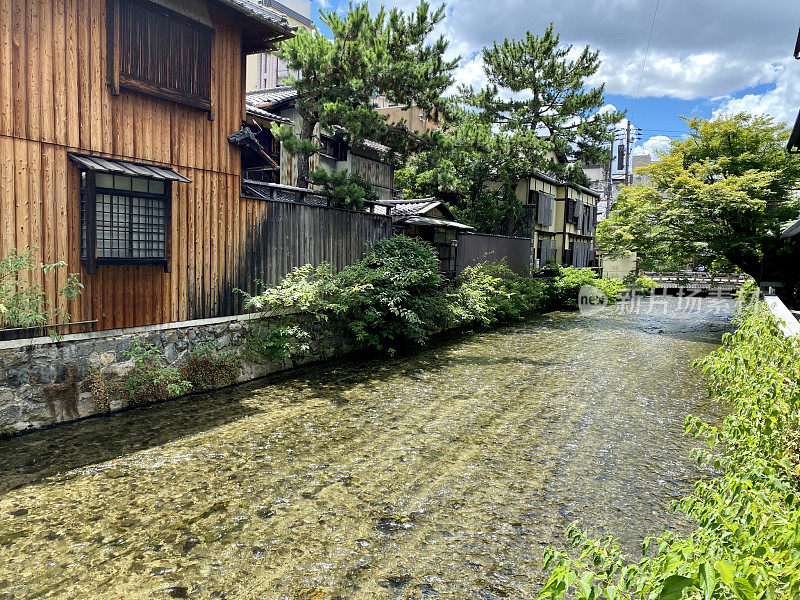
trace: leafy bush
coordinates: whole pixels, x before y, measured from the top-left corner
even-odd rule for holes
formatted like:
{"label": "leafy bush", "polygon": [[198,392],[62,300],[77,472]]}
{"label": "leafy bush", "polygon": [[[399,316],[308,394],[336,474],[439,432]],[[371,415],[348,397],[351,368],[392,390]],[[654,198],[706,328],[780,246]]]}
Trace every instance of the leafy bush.
{"label": "leafy bush", "polygon": [[294,359],[308,355],[311,351],[312,333],[305,328],[288,320],[283,321],[268,327],[252,327],[246,340],[245,350],[249,358],[257,362],[263,359],[276,363],[280,363],[287,359]]}
{"label": "leafy bush", "polygon": [[124,387],[131,405],[138,405],[150,402],[164,400],[190,391],[193,386],[190,382],[181,378],[179,371],[173,367],[165,366],[165,357],[155,346],[143,343],[138,340],[132,346],[131,350],[122,353],[133,360],[134,366],[128,375]]}
{"label": "leafy bush", "polygon": [[745,281],[745,283],[735,292],[734,297],[740,305],[747,305],[752,304],[759,300],[761,291],[757,283],[751,277]]}
{"label": "leafy bush", "polygon": [[241,369],[241,359],[231,350],[218,351],[217,341],[197,343],[193,348],[188,359],[179,369],[180,379],[189,382],[193,391],[207,391],[234,384],[238,379]]}
{"label": "leafy bush", "polygon": [[632,286],[632,290],[636,293],[646,295],[650,295],[654,293],[656,289],[661,287],[657,282],[650,277],[645,275],[641,275],[634,280]]}
{"label": "leafy bush", "polygon": [[609,302],[614,304],[625,287],[622,279],[601,279],[594,270],[586,268],[564,267],[559,267],[559,275],[554,279],[550,295],[551,307],[565,309],[577,309],[580,289],[584,286],[593,286],[605,294]]}
{"label": "leafy bush", "polygon": [[796,340],[784,337],[762,304],[755,306],[740,319],[737,332],[724,335],[722,348],[697,363],[709,379],[712,395],[733,407],[720,430],[691,417],[686,420],[687,430],[707,444],[708,450],[694,451],[699,463],[715,467],[721,476],[696,483],[694,493],[674,506],[694,520],[697,529],[686,539],[668,534],[644,541],[643,558],[637,563],[621,553],[612,539],[594,540],[572,529],[575,554],[546,550],[545,567],[551,573],[538,598],[559,598],[563,596],[616,599],[647,598],[665,600],[685,598],[732,600],[795,598],[800,597],[800,394],[800,346]]}
{"label": "leafy bush", "polygon": [[438,261],[432,247],[424,241],[404,236],[396,236],[379,241],[360,261],[343,269],[337,276],[338,292],[334,298],[339,309],[339,316],[358,343],[370,348],[390,351],[399,345],[424,343],[438,326],[433,318],[441,309],[443,279],[438,271]]}
{"label": "leafy bush", "polygon": [[[435,314],[441,310],[443,280],[438,271],[438,262],[431,246],[424,241],[403,236],[395,236],[378,241],[362,259],[336,273],[331,265],[326,263],[316,267],[306,266],[295,269],[279,284],[257,296],[245,295],[245,306],[271,314],[289,314],[295,312],[308,312],[323,320],[334,319],[336,325],[348,332],[360,346],[393,352],[397,346],[409,343],[425,343],[436,325]],[[280,338],[283,333],[276,331],[274,335]]]}
{"label": "leafy bush", "polygon": [[[577,308],[578,292],[583,285],[592,285],[603,291],[613,303],[624,287],[621,280],[600,280],[591,269],[560,268],[556,279],[520,277],[510,269],[506,261],[488,262],[466,268],[452,288],[447,287],[438,270],[438,262],[431,245],[416,238],[396,236],[377,242],[364,258],[336,273],[331,265],[326,263],[315,268],[309,265],[294,269],[277,285],[256,296],[245,295],[246,308],[262,311],[267,316],[288,316],[295,313],[310,314],[347,333],[357,346],[391,352],[402,346],[425,343],[433,332],[449,327],[477,325],[488,326],[502,321],[516,319],[546,308]],[[276,362],[307,351],[313,338],[310,331],[288,319],[251,336],[247,343],[251,350]]]}
{"label": "leafy bush", "polygon": [[545,294],[545,285],[544,281],[518,276],[508,266],[504,259],[498,262],[486,262],[465,268],[458,281],[456,286],[448,295],[452,313],[452,325],[462,325],[479,324],[487,326],[506,320],[520,318],[542,308]]}
{"label": "leafy bush", "polygon": [[[40,270],[47,276],[67,266],[63,261],[50,264],[45,264],[34,259],[33,252],[19,252],[15,249],[11,249],[8,254],[0,260],[0,318],[5,326],[14,327],[40,327],[61,320],[67,322],[70,318],[69,314],[54,307],[52,301],[47,300],[41,285],[31,284],[25,275]],[[78,273],[69,273],[64,286],[58,290],[58,295],[71,299],[77,297],[85,287],[78,279]]]}

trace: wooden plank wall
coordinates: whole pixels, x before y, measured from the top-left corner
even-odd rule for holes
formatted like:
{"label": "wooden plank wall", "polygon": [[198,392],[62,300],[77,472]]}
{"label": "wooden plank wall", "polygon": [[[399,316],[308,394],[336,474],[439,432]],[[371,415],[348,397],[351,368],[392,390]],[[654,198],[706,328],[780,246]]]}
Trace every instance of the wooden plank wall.
{"label": "wooden plank wall", "polygon": [[[97,319],[99,328],[134,326],[224,314],[234,306],[222,293],[223,282],[234,279],[246,235],[246,203],[240,199],[240,155],[226,137],[240,128],[244,113],[244,74],[242,70],[240,25],[226,15],[212,12],[215,34],[212,64],[212,101],[216,120],[210,121],[205,112],[127,90],[113,97],[106,84],[106,24],[105,0],[0,0],[0,256],[12,249],[36,249],[43,262],[68,261],[70,271],[79,271],[87,291],[68,306],[61,300],[58,307],[69,310],[73,321]],[[193,183],[173,185],[171,274],[152,266],[100,266],[91,277],[80,268],[80,211],[78,169],[66,157],[69,150],[169,166],[190,178]],[[45,282],[48,298],[54,299],[67,274],[63,271],[56,280]]]}
{"label": "wooden plank wall", "polygon": [[522,275],[528,275],[531,257],[531,238],[526,238],[479,234],[464,234],[458,236],[457,263],[457,272],[460,273],[465,267],[488,261],[494,262],[506,258],[511,269]]}
{"label": "wooden plank wall", "polygon": [[238,287],[252,293],[257,292],[255,281],[260,280],[270,285],[278,282],[295,267],[311,264],[316,266],[324,262],[331,262],[337,270],[360,259],[371,244],[392,234],[392,220],[389,216],[276,201],[241,199],[246,213],[247,232],[244,244],[243,259],[239,264],[238,281],[230,282],[228,289]]}

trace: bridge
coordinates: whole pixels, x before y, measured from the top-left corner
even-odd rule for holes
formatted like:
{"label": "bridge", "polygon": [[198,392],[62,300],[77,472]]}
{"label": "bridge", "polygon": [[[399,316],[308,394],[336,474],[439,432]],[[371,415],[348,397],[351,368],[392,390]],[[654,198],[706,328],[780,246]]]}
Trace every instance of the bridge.
{"label": "bridge", "polygon": [[731,274],[714,276],[701,272],[680,272],[676,273],[645,273],[650,277],[664,290],[660,293],[673,294],[698,295],[704,296],[709,295],[729,296],[736,292],[749,279],[741,274]]}

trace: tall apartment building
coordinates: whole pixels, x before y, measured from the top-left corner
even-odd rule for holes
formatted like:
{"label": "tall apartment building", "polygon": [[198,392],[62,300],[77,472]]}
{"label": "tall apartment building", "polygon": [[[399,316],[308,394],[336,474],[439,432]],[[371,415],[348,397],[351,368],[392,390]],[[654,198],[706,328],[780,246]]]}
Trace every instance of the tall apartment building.
{"label": "tall apartment building", "polygon": [[[246,67],[246,87],[247,91],[276,88],[282,85],[282,81],[290,72],[285,62],[279,59],[275,53],[264,53],[256,55],[248,56]],[[305,0],[251,0],[286,17],[289,24],[294,27],[303,28],[309,31],[314,27],[311,18],[311,0]]]}

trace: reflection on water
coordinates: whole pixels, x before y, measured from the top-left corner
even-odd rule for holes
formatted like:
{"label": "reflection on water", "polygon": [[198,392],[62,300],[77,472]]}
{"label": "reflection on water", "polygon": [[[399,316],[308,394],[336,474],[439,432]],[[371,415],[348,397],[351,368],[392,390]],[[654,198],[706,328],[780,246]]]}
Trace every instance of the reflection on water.
{"label": "reflection on water", "polygon": [[722,408],[712,405],[689,362],[711,351],[728,326],[726,317],[708,312],[668,316],[601,313],[596,315],[558,314],[441,344],[410,357],[323,365],[249,386],[44,431],[0,443],[0,598],[227,598],[231,599],[532,598],[541,583],[541,548],[550,542],[563,546],[565,526],[576,519],[596,533],[620,535],[628,548],[636,547],[643,536],[687,526],[664,507],[689,490],[698,473],[688,455],[693,442],[681,434],[687,412],[718,421]]}

